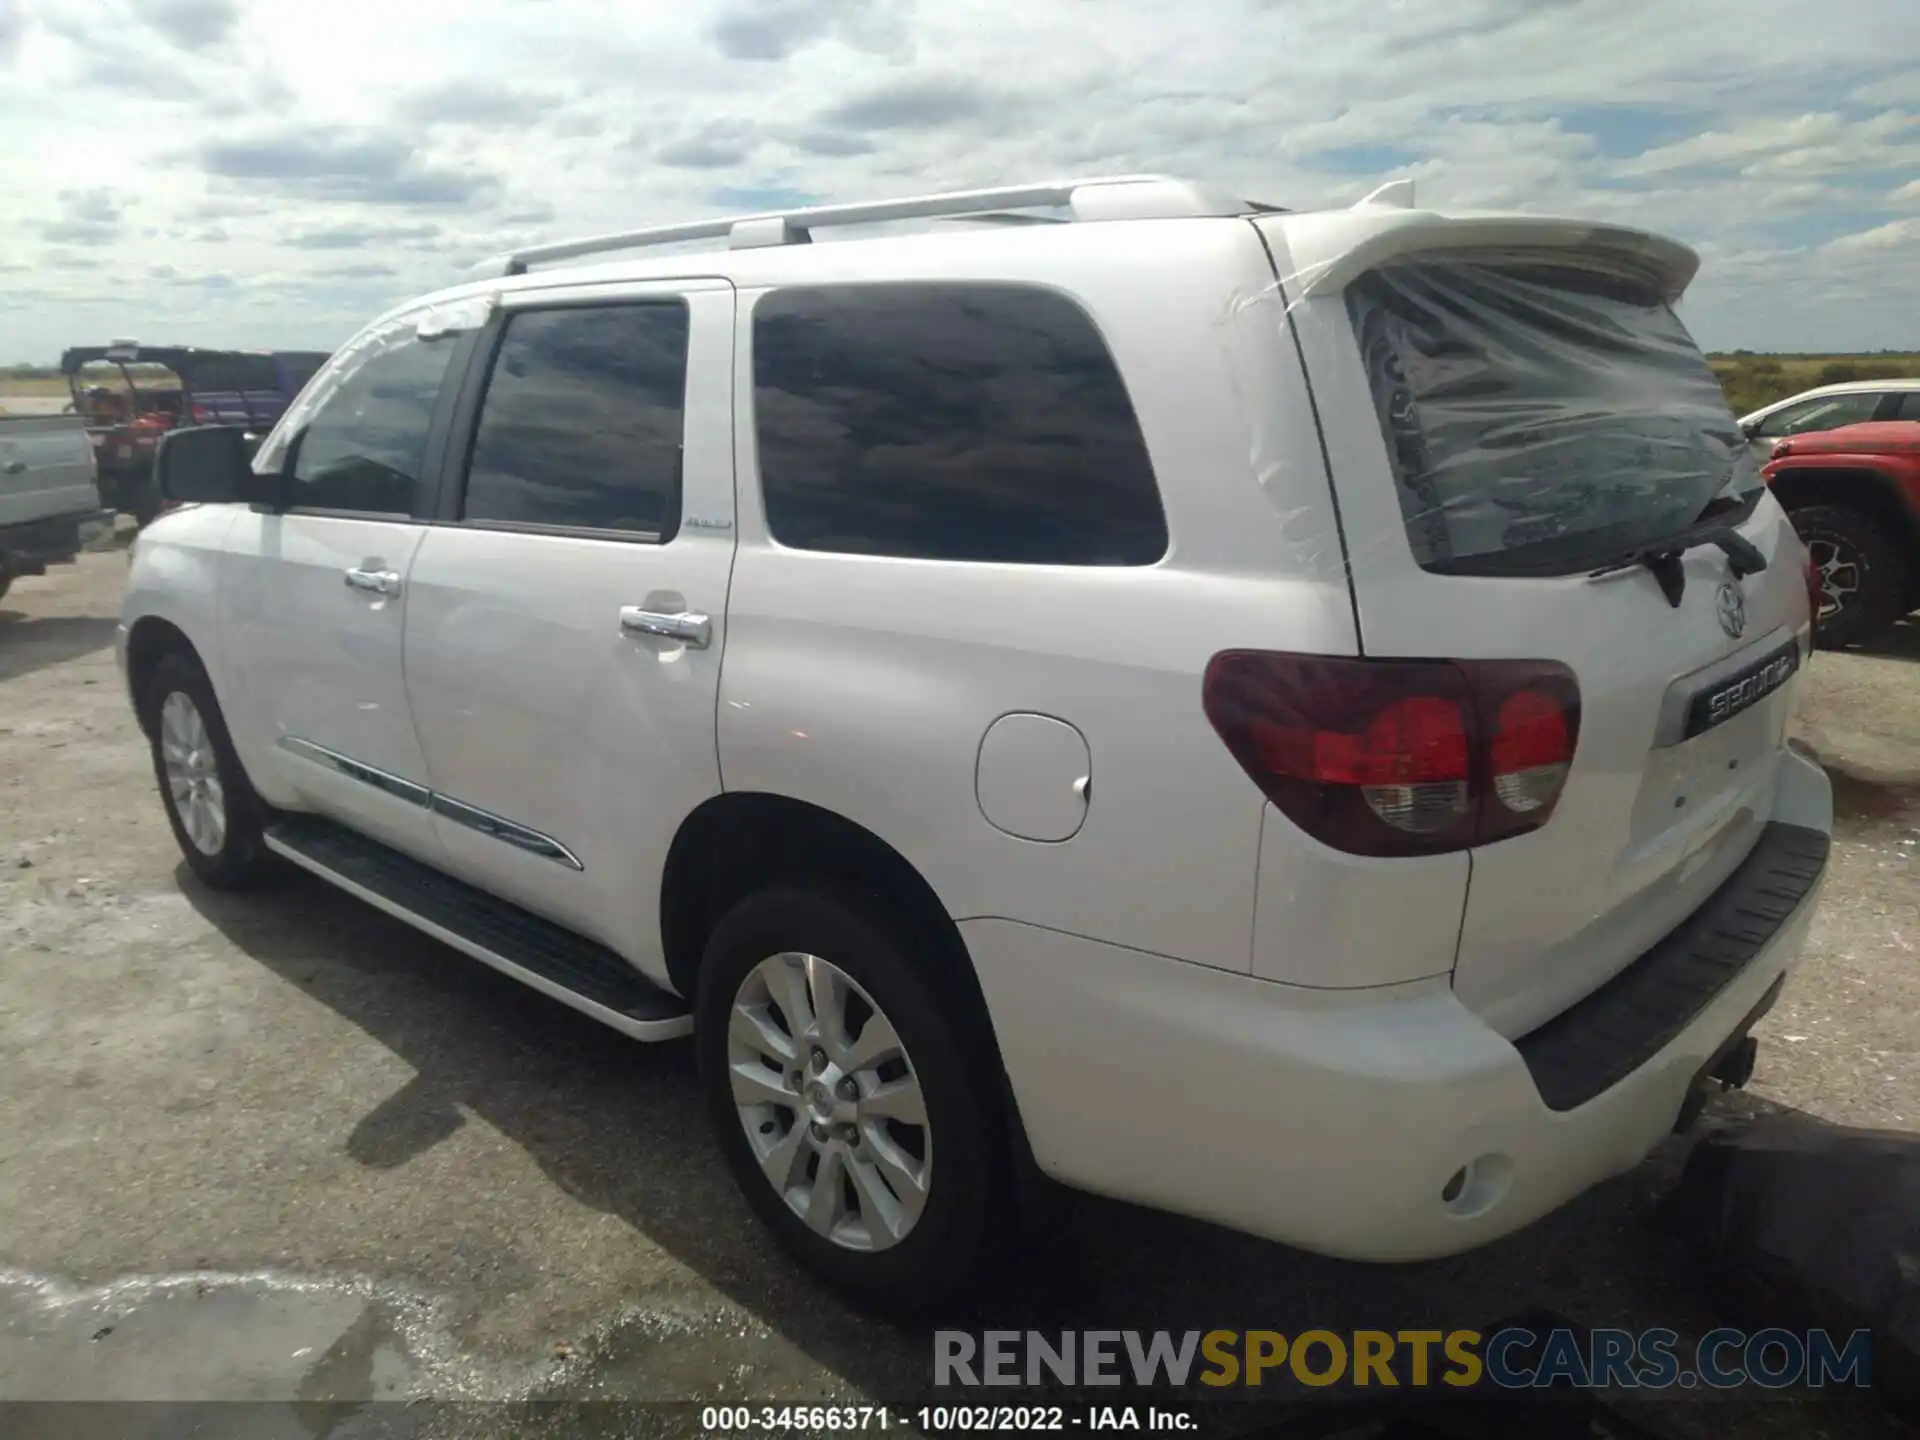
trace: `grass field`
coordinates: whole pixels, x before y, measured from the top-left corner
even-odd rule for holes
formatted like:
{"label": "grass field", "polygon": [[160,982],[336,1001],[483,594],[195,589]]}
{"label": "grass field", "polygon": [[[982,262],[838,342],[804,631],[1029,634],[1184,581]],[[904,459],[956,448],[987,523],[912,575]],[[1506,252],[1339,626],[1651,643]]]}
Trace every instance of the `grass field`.
{"label": "grass field", "polygon": [[0,397],[43,398],[68,395],[68,385],[64,378],[25,378],[17,379],[0,376]]}
{"label": "grass field", "polygon": [[1895,378],[1920,378],[1920,354],[1826,355],[1777,355],[1737,354],[1710,356],[1710,362],[1721,381],[1734,415],[1743,415],[1772,402],[1816,386],[1847,381]]}

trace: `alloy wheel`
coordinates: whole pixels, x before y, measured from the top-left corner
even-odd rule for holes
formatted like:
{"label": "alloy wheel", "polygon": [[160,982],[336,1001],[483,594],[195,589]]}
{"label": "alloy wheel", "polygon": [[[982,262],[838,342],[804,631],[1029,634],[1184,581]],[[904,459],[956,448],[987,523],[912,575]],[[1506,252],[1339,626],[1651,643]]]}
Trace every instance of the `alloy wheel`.
{"label": "alloy wheel", "polygon": [[1847,606],[1858,601],[1862,584],[1860,560],[1852,552],[1833,541],[1823,538],[1816,538],[1809,542],[1809,555],[1820,583],[1820,601],[1816,621],[1829,620]]}
{"label": "alloy wheel", "polygon": [[768,1182],[797,1216],[819,1235],[850,1251],[880,1251],[902,1242],[911,1232],[927,1205],[932,1169],[932,1136],[920,1081],[892,1023],[867,992],[844,971],[819,956],[787,951],[767,957],[747,972],[734,997],[729,1019],[727,1050],[732,1099],[752,1152]]}
{"label": "alloy wheel", "polygon": [[227,815],[224,791],[209,730],[192,698],[180,690],[167,694],[160,712],[160,748],[170,801],[183,828],[194,847],[207,857],[219,854],[227,835]]}

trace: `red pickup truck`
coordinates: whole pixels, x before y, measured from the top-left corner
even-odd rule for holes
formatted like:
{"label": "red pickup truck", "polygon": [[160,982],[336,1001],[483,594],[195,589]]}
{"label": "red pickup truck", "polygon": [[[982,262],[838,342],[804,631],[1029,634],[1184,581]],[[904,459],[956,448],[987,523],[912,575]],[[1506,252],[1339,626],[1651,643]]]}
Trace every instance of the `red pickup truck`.
{"label": "red pickup truck", "polygon": [[1920,606],[1920,421],[1871,421],[1782,439],[1761,471],[1810,551],[1821,589],[1815,632],[1817,644],[1835,649],[1863,639]]}

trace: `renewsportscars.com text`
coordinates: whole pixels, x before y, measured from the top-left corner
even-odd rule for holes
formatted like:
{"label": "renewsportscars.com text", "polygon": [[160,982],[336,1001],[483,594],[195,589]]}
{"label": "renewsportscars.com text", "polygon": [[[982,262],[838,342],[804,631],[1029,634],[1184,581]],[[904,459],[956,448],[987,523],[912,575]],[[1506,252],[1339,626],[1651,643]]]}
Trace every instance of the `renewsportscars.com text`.
{"label": "renewsportscars.com text", "polygon": [[1039,1386],[1047,1383],[1084,1386],[1247,1387],[1294,1382],[1310,1386],[1535,1388],[1552,1385],[1662,1389],[1871,1385],[1872,1342],[1869,1332],[1716,1329],[1688,1348],[1673,1329],[1535,1330],[1515,1325],[1484,1334],[1473,1330],[1308,1330],[1292,1335],[1265,1330],[1163,1331],[935,1331],[934,1380],[937,1386]]}

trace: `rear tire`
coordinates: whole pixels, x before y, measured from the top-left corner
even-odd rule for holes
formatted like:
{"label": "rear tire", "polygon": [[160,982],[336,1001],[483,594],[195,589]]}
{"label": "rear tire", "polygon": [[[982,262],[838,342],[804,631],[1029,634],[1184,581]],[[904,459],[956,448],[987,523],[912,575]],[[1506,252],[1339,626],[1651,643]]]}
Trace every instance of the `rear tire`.
{"label": "rear tire", "polygon": [[[972,1283],[1000,1234],[1007,1189],[997,1087],[981,1071],[925,969],[929,948],[912,924],[877,899],[838,886],[783,884],[748,897],[718,922],[701,963],[695,1030],[702,1087],[725,1163],[759,1218],[800,1261],[857,1300],[894,1313],[916,1313],[953,1297]],[[875,1024],[897,1036],[898,1059],[862,1067],[861,1055],[894,1053]],[[846,1023],[830,1019],[837,1004]]]}
{"label": "rear tire", "polygon": [[195,657],[176,650],[157,661],[142,700],[142,720],[149,737],[154,769],[167,817],[188,865],[205,884],[218,889],[249,889],[272,877],[277,867],[262,838],[268,810],[253,790],[240,763],[206,673]]}
{"label": "rear tire", "polygon": [[1791,520],[1821,574],[1823,590],[1822,614],[1816,616],[1814,638],[1820,648],[1837,649],[1859,642],[1899,618],[1910,586],[1902,545],[1877,519],[1861,511],[1841,506],[1814,506],[1790,512]]}

